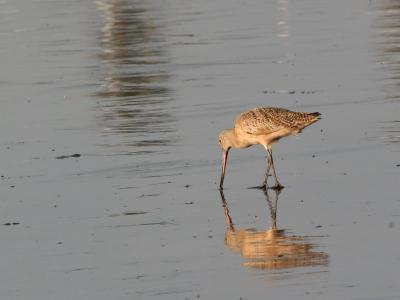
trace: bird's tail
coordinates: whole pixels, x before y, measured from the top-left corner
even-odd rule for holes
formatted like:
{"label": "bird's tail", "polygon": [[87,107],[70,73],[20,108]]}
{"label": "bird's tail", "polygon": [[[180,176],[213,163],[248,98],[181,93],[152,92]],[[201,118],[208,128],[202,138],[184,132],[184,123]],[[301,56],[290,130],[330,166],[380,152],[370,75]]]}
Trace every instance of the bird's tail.
{"label": "bird's tail", "polygon": [[310,122],[307,126],[311,125],[312,123],[316,122],[322,118],[321,115],[322,114],[318,112],[315,112],[307,114],[312,118],[309,120]]}
{"label": "bird's tail", "polygon": [[314,113],[307,113],[308,117],[308,118],[301,123],[303,124],[299,124],[299,132],[306,127],[307,127],[321,119],[321,113],[317,112],[312,112]]}
{"label": "bird's tail", "polygon": [[321,119],[321,113],[317,112],[312,112],[314,113],[309,113],[309,115],[316,117],[318,117],[318,119]]}

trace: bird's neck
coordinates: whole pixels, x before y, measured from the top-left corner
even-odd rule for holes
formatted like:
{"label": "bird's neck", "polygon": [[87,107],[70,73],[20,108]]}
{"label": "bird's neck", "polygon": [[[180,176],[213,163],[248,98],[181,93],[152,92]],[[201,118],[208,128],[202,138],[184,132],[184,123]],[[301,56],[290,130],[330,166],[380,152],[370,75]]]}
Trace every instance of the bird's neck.
{"label": "bird's neck", "polygon": [[252,144],[250,144],[246,141],[242,139],[235,133],[234,129],[230,129],[227,134],[227,138],[229,139],[230,144],[232,148],[240,149],[241,148],[246,148],[250,146]]}

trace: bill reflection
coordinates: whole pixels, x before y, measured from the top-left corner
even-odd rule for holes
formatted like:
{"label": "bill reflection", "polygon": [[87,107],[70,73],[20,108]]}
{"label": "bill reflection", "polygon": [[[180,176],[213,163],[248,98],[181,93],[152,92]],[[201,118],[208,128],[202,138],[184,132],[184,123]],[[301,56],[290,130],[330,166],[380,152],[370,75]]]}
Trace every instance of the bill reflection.
{"label": "bill reflection", "polygon": [[271,228],[266,230],[244,229],[239,229],[235,228],[223,191],[220,191],[226,221],[225,244],[232,251],[240,253],[245,260],[243,264],[244,266],[267,270],[278,269],[283,269],[299,267],[328,265],[328,254],[324,252],[313,251],[317,245],[311,242],[311,237],[305,237],[288,234],[285,230],[277,228],[277,211],[278,197],[281,191],[272,191],[276,195],[271,201],[270,190],[263,190],[269,208],[271,220]]}

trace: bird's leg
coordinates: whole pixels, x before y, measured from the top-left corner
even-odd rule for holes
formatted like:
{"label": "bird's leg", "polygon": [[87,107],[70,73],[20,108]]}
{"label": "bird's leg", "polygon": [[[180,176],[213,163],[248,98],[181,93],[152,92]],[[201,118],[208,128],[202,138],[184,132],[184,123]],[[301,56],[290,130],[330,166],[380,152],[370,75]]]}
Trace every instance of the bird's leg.
{"label": "bird's leg", "polygon": [[267,157],[267,166],[265,176],[264,178],[263,185],[265,188],[268,188],[268,181],[269,173],[271,168],[272,162],[268,154]]}
{"label": "bird's leg", "polygon": [[267,155],[267,166],[265,176],[263,181],[260,186],[250,187],[250,189],[267,189],[268,187],[268,179],[271,166],[271,162],[270,157],[271,156]]}
{"label": "bird's leg", "polygon": [[273,175],[275,179],[275,187],[274,185],[273,189],[279,190],[283,188],[283,185],[280,184],[277,178],[275,169],[273,159],[272,152],[272,148],[270,147],[268,147],[267,150],[271,166],[273,171]]}

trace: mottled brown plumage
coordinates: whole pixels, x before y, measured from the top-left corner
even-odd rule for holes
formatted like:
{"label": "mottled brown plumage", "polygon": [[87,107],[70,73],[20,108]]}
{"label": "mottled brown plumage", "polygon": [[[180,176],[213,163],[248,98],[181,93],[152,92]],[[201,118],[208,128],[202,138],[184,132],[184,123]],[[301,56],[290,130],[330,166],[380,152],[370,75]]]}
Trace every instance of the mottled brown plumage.
{"label": "mottled brown plumage", "polygon": [[294,133],[299,133],[304,128],[320,119],[319,114],[312,114],[301,112],[296,112],[281,108],[265,107],[261,107],[259,108],[255,108],[242,113],[236,118],[234,127],[236,132],[243,132],[254,135],[266,135],[286,128]]}
{"label": "mottled brown plumage", "polygon": [[222,190],[228,152],[230,148],[245,148],[256,144],[260,144],[264,146],[268,153],[267,171],[263,183],[260,187],[266,187],[270,168],[272,168],[276,183],[275,188],[283,188],[277,179],[272,156],[272,145],[283,137],[300,133],[306,127],[317,121],[321,118],[318,112],[311,113],[301,112],[296,112],[281,108],[265,107],[259,107],[243,112],[235,119],[234,128],[222,131],[219,136],[219,143],[223,152],[220,187]]}

